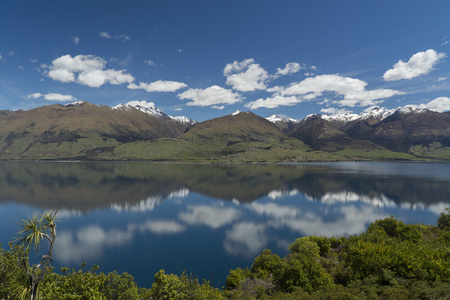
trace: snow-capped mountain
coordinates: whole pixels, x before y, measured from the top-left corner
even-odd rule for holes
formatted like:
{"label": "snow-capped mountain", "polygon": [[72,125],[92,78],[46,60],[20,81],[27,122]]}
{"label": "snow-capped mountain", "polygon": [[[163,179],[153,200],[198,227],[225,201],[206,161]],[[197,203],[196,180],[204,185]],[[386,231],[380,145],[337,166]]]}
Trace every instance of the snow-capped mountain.
{"label": "snow-capped mountain", "polygon": [[191,119],[184,116],[172,116],[165,113],[164,111],[157,107],[155,105],[153,102],[133,101],[126,104],[120,104],[111,108],[116,109],[136,109],[152,116],[171,119],[178,122],[187,124],[189,125],[199,123],[196,121]]}
{"label": "snow-capped mountain", "polygon": [[[320,115],[322,119],[329,121],[336,121],[344,123],[347,123],[358,120],[363,120],[371,118],[381,121],[392,115],[397,112],[402,114],[409,113],[421,113],[425,111],[425,109],[417,108],[411,106],[401,107],[390,109],[374,106],[370,110],[356,114],[347,113],[331,115]],[[308,117],[315,115],[309,115]]]}
{"label": "snow-capped mountain", "polygon": [[272,123],[285,133],[286,133],[293,129],[293,128],[300,122],[296,120],[288,117],[288,116],[281,114],[274,114],[265,119]]}
{"label": "snow-capped mountain", "polygon": [[300,122],[296,120],[285,115],[281,114],[273,114],[265,119],[273,123],[283,122],[284,123],[296,123]]}

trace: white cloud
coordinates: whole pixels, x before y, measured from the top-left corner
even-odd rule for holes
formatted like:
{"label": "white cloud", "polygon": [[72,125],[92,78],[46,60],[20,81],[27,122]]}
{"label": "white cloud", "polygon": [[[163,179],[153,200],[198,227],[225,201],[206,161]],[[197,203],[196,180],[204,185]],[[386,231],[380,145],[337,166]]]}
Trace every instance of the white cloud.
{"label": "white cloud", "polygon": [[406,105],[410,107],[417,108],[426,109],[438,112],[443,112],[450,111],[450,98],[446,97],[439,97],[425,104],[415,105]]}
{"label": "white cloud", "polygon": [[445,77],[439,77],[438,80],[439,82],[447,80],[447,78]]}
{"label": "white cloud", "polygon": [[249,103],[245,106],[253,109],[261,107],[272,108],[280,106],[291,106],[305,100],[312,100],[321,96],[325,92],[332,92],[339,96],[343,96],[343,99],[333,101],[341,106],[347,106],[351,107],[358,106],[369,106],[381,103],[383,99],[404,93],[395,90],[387,89],[366,90],[367,83],[361,80],[348,77],[344,77],[339,75],[332,74],[330,75],[320,75],[313,77],[309,77],[298,83],[294,83],[285,88],[283,87],[277,87],[269,90],[275,92],[273,96],[265,99],[260,99]]}
{"label": "white cloud", "polygon": [[333,115],[339,114],[352,113],[353,111],[345,109],[341,109],[330,107],[326,108],[322,108],[320,111],[320,112]]}
{"label": "white cloud", "polygon": [[274,96],[263,99],[261,98],[255,101],[250,102],[244,106],[250,109],[265,108],[275,108],[279,106],[291,106],[296,104],[302,102],[302,98],[296,96],[292,96],[274,95]]}
{"label": "white cloud", "polygon": [[99,32],[100,36],[104,38],[111,39],[113,38],[117,40],[125,41],[129,41],[132,39],[128,36],[123,34],[119,35],[114,35],[113,37],[110,33],[106,32]]}
{"label": "white cloud", "polygon": [[285,68],[281,69],[282,68],[277,68],[277,72],[276,75],[288,75],[293,74],[300,71],[302,68],[299,63],[291,62],[286,64]]}
{"label": "white cloud", "polygon": [[73,36],[73,41],[75,45],[78,45],[80,41],[79,37],[75,36],[74,38]]}
{"label": "white cloud", "polygon": [[100,32],[100,36],[104,38],[108,38],[108,39],[112,38],[110,34],[107,32]]}
{"label": "white cloud", "polygon": [[230,85],[236,90],[244,92],[259,90],[263,90],[267,87],[265,82],[269,79],[269,75],[259,64],[255,64],[253,59],[246,59],[241,62],[234,61],[233,63],[227,64],[223,72],[224,76],[227,77],[226,84]]}
{"label": "white cloud", "polygon": [[147,60],[143,62],[145,63],[149,66],[156,66],[156,63],[154,61],[150,60]]}
{"label": "white cloud", "polygon": [[131,38],[129,36],[125,35],[121,34],[123,35],[120,35],[116,36],[116,38],[121,40],[124,41],[131,41]]}
{"label": "white cloud", "polygon": [[203,89],[190,89],[178,95],[178,99],[189,99],[193,101],[187,103],[187,105],[192,106],[211,106],[221,104],[233,104],[242,101],[242,96],[229,90],[223,88],[216,85]]}
{"label": "white cloud", "polygon": [[219,106],[215,105],[213,106],[211,106],[211,108],[221,110],[225,108],[225,106],[221,105],[223,106]]}
{"label": "white cloud", "polygon": [[155,109],[156,107],[155,103],[153,102],[148,102],[144,100],[140,101],[134,100],[135,101],[130,101],[125,104],[125,106],[138,106],[151,109]]}
{"label": "white cloud", "polygon": [[64,55],[52,61],[52,65],[48,67],[44,65],[41,66],[49,69],[47,76],[57,81],[66,82],[64,83],[74,82],[91,87],[99,87],[104,84],[108,83],[116,85],[126,83],[130,83],[134,81],[134,77],[123,70],[105,69],[106,63],[104,59],[90,55],[79,55],[72,57],[69,55]]}
{"label": "white cloud", "polygon": [[187,87],[185,83],[173,81],[167,81],[160,80],[150,83],[146,83],[140,82],[139,85],[133,84],[135,83],[130,83],[128,86],[129,89],[143,89],[147,91],[148,92],[173,92],[179,90],[179,89]]}
{"label": "white cloud", "polygon": [[389,81],[394,81],[404,79],[411,79],[423,75],[430,73],[434,66],[442,59],[447,55],[443,53],[437,53],[434,49],[430,49],[424,52],[419,52],[415,54],[410,58],[408,62],[404,62],[400,59],[393,67],[393,68],[385,72],[383,76],[384,80]]}
{"label": "white cloud", "polygon": [[78,99],[70,95],[63,95],[58,93],[54,93],[44,94],[46,95],[39,93],[34,93],[27,96],[28,99],[33,98],[35,99],[43,97],[45,100],[52,101],[59,101],[64,102],[73,101],[77,101]]}

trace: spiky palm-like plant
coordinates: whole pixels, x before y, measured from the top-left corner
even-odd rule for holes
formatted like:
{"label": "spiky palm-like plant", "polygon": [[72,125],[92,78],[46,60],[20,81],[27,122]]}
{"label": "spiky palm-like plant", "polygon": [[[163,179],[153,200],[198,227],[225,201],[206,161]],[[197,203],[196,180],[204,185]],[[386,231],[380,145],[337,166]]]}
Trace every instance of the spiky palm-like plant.
{"label": "spiky palm-like plant", "polygon": [[49,213],[45,212],[41,214],[37,213],[27,219],[23,219],[19,223],[20,229],[18,233],[18,237],[16,239],[16,243],[25,245],[27,248],[34,247],[35,251],[38,252],[44,238],[49,242],[49,249],[47,254],[42,256],[40,263],[30,268],[27,266],[25,260],[23,261],[28,277],[28,287],[31,300],[37,299],[39,285],[42,281],[45,273],[51,261],[53,261],[52,254],[54,244],[56,240],[56,223],[57,219],[56,217],[57,211],[54,212],[50,211]]}

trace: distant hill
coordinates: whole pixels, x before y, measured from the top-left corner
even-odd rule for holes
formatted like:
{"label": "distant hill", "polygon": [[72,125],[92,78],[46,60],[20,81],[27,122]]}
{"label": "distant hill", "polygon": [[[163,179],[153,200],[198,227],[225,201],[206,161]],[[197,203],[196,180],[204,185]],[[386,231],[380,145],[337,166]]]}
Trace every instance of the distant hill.
{"label": "distant hill", "polygon": [[251,112],[238,112],[199,123],[188,118],[170,116],[152,104],[146,103],[144,107],[136,103],[110,107],[79,101],[66,105],[55,104],[25,111],[0,111],[0,159],[99,160],[204,161],[233,162],[269,162],[395,159],[411,160],[427,158],[450,159],[450,112],[442,113],[416,109],[400,109],[388,110],[376,108],[367,113],[329,116],[325,115],[311,115],[301,121],[297,121],[283,115],[273,115],[266,119]]}
{"label": "distant hill", "polygon": [[311,115],[299,122],[292,130],[286,134],[299,139],[316,150],[331,152],[336,152],[349,149],[371,151],[383,151],[387,150],[393,152],[408,153],[424,157],[450,159],[450,112],[440,113],[422,109],[402,108],[391,110],[386,110],[375,108],[371,112],[359,114],[346,114],[331,116]]}
{"label": "distant hill", "polygon": [[153,140],[164,137],[177,137],[186,130],[188,124],[168,118],[150,115],[133,107],[113,108],[105,106],[100,106],[85,102],[78,102],[62,106],[58,104],[41,107],[27,111],[8,112],[0,114],[0,148],[1,158],[7,159],[20,158],[51,158],[83,158],[89,156],[89,152],[102,151],[107,151],[120,144],[143,140]]}

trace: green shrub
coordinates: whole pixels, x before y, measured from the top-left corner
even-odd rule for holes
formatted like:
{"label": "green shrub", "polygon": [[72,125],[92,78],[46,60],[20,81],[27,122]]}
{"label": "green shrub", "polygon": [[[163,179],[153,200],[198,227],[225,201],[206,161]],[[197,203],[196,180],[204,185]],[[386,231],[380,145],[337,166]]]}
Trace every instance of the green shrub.
{"label": "green shrub", "polygon": [[187,275],[184,273],[179,277],[173,274],[165,274],[165,270],[161,270],[155,274],[155,281],[152,286],[151,293],[154,300],[162,299],[223,299],[223,298],[219,290],[210,286],[209,282],[204,282],[203,284],[199,284],[198,279]]}
{"label": "green shrub", "polygon": [[238,287],[245,279],[251,276],[250,270],[246,269],[244,270],[240,268],[238,268],[234,270],[230,270],[229,274],[226,280],[225,287],[228,290],[234,289]]}
{"label": "green shrub", "polygon": [[317,243],[310,240],[309,237],[303,237],[297,239],[289,246],[289,250],[294,254],[298,254],[303,256],[308,259],[314,260],[320,257],[320,248]]}
{"label": "green shrub", "polygon": [[448,207],[441,213],[437,221],[437,224],[438,228],[443,229],[450,228],[450,207]]}
{"label": "green shrub", "polygon": [[251,267],[251,273],[257,278],[266,279],[272,274],[273,274],[276,269],[280,267],[282,260],[278,255],[272,253],[270,249],[264,249],[260,255],[255,258]]}
{"label": "green shrub", "polygon": [[308,239],[313,242],[314,242],[319,246],[320,252],[320,256],[325,256],[331,248],[331,243],[329,238],[328,237],[310,236],[309,235]]}
{"label": "green shrub", "polygon": [[[292,291],[295,287],[299,287],[308,293],[312,293],[320,289],[327,288],[333,285],[333,280],[330,274],[325,271],[325,270],[316,259],[312,259],[300,254],[294,253],[285,258],[280,268],[275,271],[273,281],[277,288],[288,292]],[[317,244],[307,241],[309,243],[313,244],[318,248]],[[318,256],[318,249],[317,254]]]}

